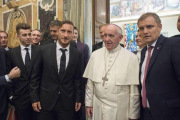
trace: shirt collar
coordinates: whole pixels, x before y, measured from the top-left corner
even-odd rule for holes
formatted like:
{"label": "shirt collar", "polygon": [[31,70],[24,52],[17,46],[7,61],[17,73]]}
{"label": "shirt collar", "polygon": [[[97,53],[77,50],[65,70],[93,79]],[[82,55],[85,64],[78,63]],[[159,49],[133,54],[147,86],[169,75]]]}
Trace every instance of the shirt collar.
{"label": "shirt collar", "polygon": [[56,44],[58,51],[60,48],[65,49],[67,49],[68,52],[69,50],[70,45],[69,45],[65,48],[62,47],[60,45],[57,40]]}
{"label": "shirt collar", "polygon": [[20,44],[21,50],[25,50],[25,48],[28,48],[28,50],[31,50],[31,45],[32,47],[31,43],[28,47],[26,47]]}

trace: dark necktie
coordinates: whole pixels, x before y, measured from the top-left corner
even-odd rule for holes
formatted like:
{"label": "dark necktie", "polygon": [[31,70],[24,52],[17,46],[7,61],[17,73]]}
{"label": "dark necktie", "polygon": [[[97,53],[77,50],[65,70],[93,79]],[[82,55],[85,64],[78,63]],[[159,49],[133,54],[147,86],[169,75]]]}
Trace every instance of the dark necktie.
{"label": "dark necktie", "polygon": [[26,50],[25,61],[25,66],[28,73],[29,75],[30,71],[31,64],[30,55],[28,49],[29,48],[23,48]]}
{"label": "dark necktie", "polygon": [[147,107],[147,102],[146,89],[145,81],[146,79],[147,71],[149,64],[151,56],[151,51],[153,47],[151,46],[149,46],[148,49],[148,54],[145,67],[144,75],[142,89],[142,95],[143,93],[142,98],[142,103],[144,108]]}
{"label": "dark necktie", "polygon": [[62,53],[62,55],[60,61],[59,75],[59,76],[61,80],[65,72],[66,64],[66,56],[65,51],[68,49],[64,49],[60,48],[60,49]]}

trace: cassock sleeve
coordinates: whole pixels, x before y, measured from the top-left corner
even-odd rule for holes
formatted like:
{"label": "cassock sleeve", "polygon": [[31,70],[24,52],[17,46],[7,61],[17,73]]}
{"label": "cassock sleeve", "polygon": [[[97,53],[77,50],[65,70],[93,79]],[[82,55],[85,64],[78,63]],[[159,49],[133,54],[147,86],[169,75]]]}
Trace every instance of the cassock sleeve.
{"label": "cassock sleeve", "polygon": [[136,119],[140,117],[140,102],[139,101],[140,99],[138,87],[137,85],[131,85],[130,88],[130,104],[129,108],[130,106],[129,111],[129,118],[132,119]]}
{"label": "cassock sleeve", "polygon": [[94,89],[94,84],[92,80],[90,79],[89,78],[87,84],[86,89],[85,102],[86,107],[87,106],[92,107],[93,105],[93,97],[94,91],[93,93]]}

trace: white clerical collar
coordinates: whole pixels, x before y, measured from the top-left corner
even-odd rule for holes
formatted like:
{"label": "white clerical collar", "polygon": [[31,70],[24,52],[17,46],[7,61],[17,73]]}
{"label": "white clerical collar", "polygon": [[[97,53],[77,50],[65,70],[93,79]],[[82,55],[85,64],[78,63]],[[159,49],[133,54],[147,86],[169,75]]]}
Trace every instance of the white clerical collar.
{"label": "white clerical collar", "polygon": [[31,50],[31,43],[30,45],[26,47],[20,44],[21,50],[25,50],[25,48],[28,48],[28,50]]}
{"label": "white clerical collar", "polygon": [[65,48],[63,48],[57,41],[56,43],[56,44],[58,51],[61,47],[63,49],[67,49],[68,52],[69,50],[69,46],[71,45],[69,45]]}
{"label": "white clerical collar", "polygon": [[120,50],[121,48],[122,47],[118,44],[116,48],[112,50],[106,50],[110,53],[114,53]]}

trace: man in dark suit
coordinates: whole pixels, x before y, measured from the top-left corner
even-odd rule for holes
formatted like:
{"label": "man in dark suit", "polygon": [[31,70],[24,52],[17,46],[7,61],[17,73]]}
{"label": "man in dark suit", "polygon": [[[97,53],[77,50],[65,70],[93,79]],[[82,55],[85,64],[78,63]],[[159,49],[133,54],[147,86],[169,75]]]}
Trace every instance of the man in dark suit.
{"label": "man in dark suit", "polygon": [[158,15],[154,13],[144,13],[138,20],[138,25],[140,33],[144,40],[145,40],[148,46],[144,47],[141,53],[140,74],[140,92],[142,97],[141,100],[142,109],[141,110],[141,119],[144,120],[180,120],[180,64],[180,40],[173,38],[167,38],[160,34],[162,27],[161,21]]}
{"label": "man in dark suit", "polygon": [[[74,28],[74,32],[73,41],[75,41],[77,44],[77,48],[80,52],[82,56],[81,69],[83,75],[84,72],[89,59],[89,48],[87,44],[81,43],[79,39],[78,38],[78,30],[75,26]],[[81,109],[77,112],[75,112],[74,119],[75,120],[85,120],[85,112],[86,114],[85,110],[85,106],[84,104],[85,98],[85,87],[87,83],[87,79],[86,78],[82,78],[82,105]]]}
{"label": "man in dark suit", "polygon": [[0,46],[6,50],[6,51],[10,49],[12,49],[8,47],[8,34],[4,31],[0,31]]}
{"label": "man in dark suit", "polygon": [[7,52],[7,70],[9,70],[16,66],[18,66],[21,70],[21,77],[18,78],[13,80],[11,89],[10,94],[10,98],[12,102],[15,107],[16,112],[18,120],[36,120],[36,115],[32,108],[30,98],[30,93],[29,86],[31,75],[33,65],[36,57],[37,49],[35,46],[31,45],[31,34],[30,27],[28,24],[24,23],[18,23],[16,27],[17,37],[20,41],[20,46],[19,46],[8,51]]}
{"label": "man in dark suit", "polygon": [[55,43],[40,46],[37,59],[33,70],[31,84],[30,83],[31,93],[31,98],[33,109],[38,112],[38,120],[54,120],[54,117],[59,120],[72,120],[74,109],[77,111],[81,108],[81,86],[82,82],[81,67],[81,55],[79,51],[73,47],[69,45],[70,42],[73,38],[73,30],[74,26],[71,21],[62,21],[58,31],[58,41]]}
{"label": "man in dark suit", "polygon": [[[180,14],[177,21],[177,28],[180,33]],[[172,36],[173,37],[180,37],[180,34]]]}
{"label": "man in dark suit", "polygon": [[[101,36],[102,41],[94,45],[93,44],[92,52],[94,52],[96,50],[101,48],[105,46],[103,40],[104,42],[104,32],[107,25],[108,24],[102,24],[104,25],[100,25],[99,28],[100,38]],[[120,43],[121,46],[124,47],[124,45]]]}
{"label": "man in dark suit", "polygon": [[[51,38],[50,40],[47,40],[41,43],[43,45],[51,43],[53,43],[57,42],[58,38],[58,30],[60,26],[61,22],[58,20],[54,20],[50,22],[49,26],[50,30],[50,34]],[[75,42],[74,41],[70,41],[70,45],[76,48],[77,48],[77,46]]]}
{"label": "man in dark suit", "polygon": [[11,80],[20,76],[20,69],[17,67],[13,68],[8,75],[7,73],[6,75],[6,61],[5,56],[6,52],[5,49],[0,47],[0,102],[1,100],[0,105],[0,119],[2,120],[6,120],[7,118],[7,114],[8,108],[7,104],[8,104],[7,87],[8,82],[11,82]]}
{"label": "man in dark suit", "polygon": [[31,35],[31,41],[32,45],[33,45],[37,46],[41,44],[42,36],[42,34],[40,30],[36,29],[34,30],[32,30]]}

